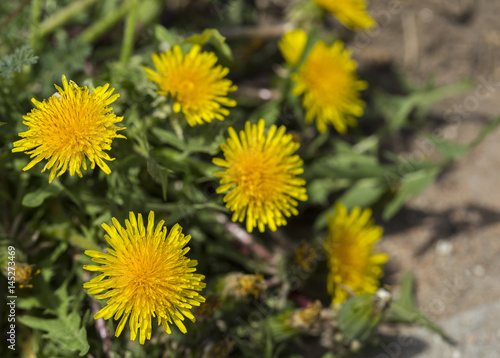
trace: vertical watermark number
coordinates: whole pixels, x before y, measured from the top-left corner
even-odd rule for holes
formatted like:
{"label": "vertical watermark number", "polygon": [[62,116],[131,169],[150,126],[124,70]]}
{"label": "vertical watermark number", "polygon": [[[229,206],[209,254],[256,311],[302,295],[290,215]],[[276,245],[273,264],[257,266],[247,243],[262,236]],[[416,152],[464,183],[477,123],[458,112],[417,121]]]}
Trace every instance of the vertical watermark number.
{"label": "vertical watermark number", "polygon": [[15,258],[16,256],[15,247],[11,246],[8,246],[8,255],[7,272],[8,286],[7,290],[8,322],[7,340],[9,343],[8,348],[15,351],[16,337],[16,328],[15,324],[16,318],[16,289],[15,285],[16,269],[16,263]]}

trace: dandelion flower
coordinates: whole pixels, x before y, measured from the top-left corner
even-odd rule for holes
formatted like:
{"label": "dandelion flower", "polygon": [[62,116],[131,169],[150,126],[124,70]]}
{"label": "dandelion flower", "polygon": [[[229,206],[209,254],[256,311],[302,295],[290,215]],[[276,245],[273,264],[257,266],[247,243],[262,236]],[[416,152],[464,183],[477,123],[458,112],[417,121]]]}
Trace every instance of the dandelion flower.
{"label": "dandelion flower", "polygon": [[344,301],[352,294],[358,295],[375,293],[379,286],[379,279],[383,275],[382,266],[388,259],[387,254],[376,253],[375,245],[379,240],[382,234],[382,228],[373,224],[371,217],[371,209],[362,210],[358,207],[354,208],[349,215],[346,208],[338,201],[335,206],[335,214],[328,218],[328,232],[324,244],[328,257],[328,264],[329,272],[327,280],[327,287],[329,294],[333,296],[333,303],[340,303]]}
{"label": "dandelion flower", "polygon": [[158,94],[172,97],[174,101],[173,110],[177,113],[182,111],[189,125],[192,126],[206,122],[210,122],[215,118],[222,121],[230,111],[222,106],[232,107],[236,106],[236,101],[226,97],[228,93],[237,89],[230,80],[225,78],[229,71],[220,65],[216,66],[217,58],[213,52],[201,52],[200,45],[194,45],[186,55],[182,53],[180,46],[176,45],[170,50],[164,53],[151,55],[158,73],[149,68],[143,67],[147,74],[148,79],[156,83],[159,88]]}
{"label": "dandelion flower", "polygon": [[40,102],[33,98],[32,102],[38,107],[23,117],[23,124],[27,125],[29,129],[19,134],[23,139],[14,142],[13,152],[24,152],[29,155],[32,160],[23,170],[28,170],[43,159],[49,159],[42,171],[50,169],[49,184],[53,180],[57,173],[58,178],[69,169],[70,175],[74,175],[75,171],[82,178],[81,168],[87,169],[86,157],[91,161],[91,169],[94,169],[96,163],[107,175],[112,171],[103,160],[114,160],[103,150],[110,150],[113,138],[126,138],[122,135],[118,135],[117,131],[125,129],[124,127],[117,127],[113,124],[122,121],[123,117],[118,117],[112,113],[112,108],[108,106],[118,98],[118,94],[112,95],[114,88],[109,89],[109,84],[95,88],[91,93],[87,87],[80,87],[72,81],[68,82],[66,76],[62,75],[63,89],[55,85],[58,92],[46,101]]}
{"label": "dandelion flower", "polygon": [[300,61],[307,43],[308,38],[306,33],[301,29],[296,29],[286,33],[279,42],[278,46],[282,55],[285,60],[289,65],[294,66],[298,65]]}
{"label": "dandelion flower", "polygon": [[367,88],[367,83],[357,79],[355,72],[356,62],[350,59],[350,52],[344,48],[342,41],[337,41],[329,47],[324,42],[319,41],[312,48],[303,64],[299,67],[298,72],[291,75],[296,84],[291,91],[298,96],[303,95],[303,106],[306,111],[305,119],[309,123],[316,119],[317,128],[319,132],[326,132],[328,124],[332,124],[341,135],[347,131],[347,126],[355,126],[357,122],[354,117],[363,115],[364,102],[360,98],[359,91]]}
{"label": "dandelion flower", "polygon": [[206,300],[196,291],[200,291],[207,285],[201,281],[205,276],[193,273],[198,262],[184,256],[189,250],[186,246],[191,237],[182,233],[182,228],[177,224],[172,227],[167,237],[167,230],[162,220],[154,229],[154,212],[149,213],[147,229],[145,228],[141,214],[137,217],[130,211],[129,220],[125,220],[125,229],[114,217],[112,228],[106,224],[102,225],[107,233],[105,238],[111,247],[107,249],[108,254],[86,249],[85,254],[92,257],[92,261],[103,265],[84,265],[83,268],[90,271],[99,271],[103,273],[83,284],[90,294],[96,294],[97,299],[109,299],[105,307],[95,314],[94,318],[121,319],[114,334],[119,337],[129,317],[130,321],[131,340],[135,340],[140,329],[140,343],[144,344],[146,339],[151,339],[152,326],[151,319],[155,316],[168,334],[172,333],[169,324],[175,323],[181,332],[186,333],[186,328],[182,322],[185,316],[194,322],[195,318],[189,310],[194,306],[198,306]]}
{"label": "dandelion flower", "polygon": [[221,178],[217,193],[229,192],[223,197],[227,207],[233,212],[232,220],[241,222],[246,218],[246,228],[250,233],[256,225],[262,233],[267,225],[274,232],[278,226],[286,225],[285,217],[299,214],[296,208],[298,204],[297,200],[305,201],[307,198],[304,179],[295,177],[303,172],[302,159],[295,152],[300,145],[292,140],[292,134],[285,134],[286,129],[283,125],[279,129],[273,124],[265,134],[265,123],[262,118],[257,124],[252,125],[246,121],[245,130],[240,131],[239,138],[233,128],[229,127],[229,139],[220,146],[226,159],[214,158],[213,163],[226,169],[220,172],[216,172],[215,176]]}
{"label": "dandelion flower", "polygon": [[351,29],[357,29],[355,28],[366,29],[373,28],[376,24],[375,20],[366,12],[367,2],[364,0],[313,0],[316,4],[331,13],[345,26]]}

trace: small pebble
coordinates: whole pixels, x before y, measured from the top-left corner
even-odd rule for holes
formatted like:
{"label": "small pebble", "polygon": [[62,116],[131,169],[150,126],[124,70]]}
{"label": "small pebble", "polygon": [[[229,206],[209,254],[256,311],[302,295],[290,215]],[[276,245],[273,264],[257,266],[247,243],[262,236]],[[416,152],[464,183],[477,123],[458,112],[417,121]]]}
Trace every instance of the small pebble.
{"label": "small pebble", "polygon": [[258,93],[259,97],[264,100],[268,100],[272,98],[272,92],[268,89],[260,89]]}
{"label": "small pebble", "polygon": [[445,240],[440,240],[437,242],[436,249],[436,250],[439,255],[446,256],[452,253],[453,251],[453,246],[449,241]]}

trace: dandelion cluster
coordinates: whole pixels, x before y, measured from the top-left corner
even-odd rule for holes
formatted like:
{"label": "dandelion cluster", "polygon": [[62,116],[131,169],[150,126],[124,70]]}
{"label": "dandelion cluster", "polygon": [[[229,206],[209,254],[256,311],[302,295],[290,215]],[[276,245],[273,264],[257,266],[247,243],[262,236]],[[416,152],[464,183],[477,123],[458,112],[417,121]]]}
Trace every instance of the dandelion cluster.
{"label": "dandelion cluster", "polygon": [[[165,113],[176,117],[184,117],[189,126],[206,125],[194,129],[176,124],[176,136],[154,126],[161,126],[162,116],[155,114],[126,118],[131,128],[128,150],[133,147],[140,156],[133,158],[143,163],[131,176],[137,182],[152,178],[161,185],[165,197],[167,187],[180,188],[197,173],[204,172],[198,182],[218,181],[216,192],[227,209],[217,204],[220,211],[231,212],[231,224],[225,216],[210,218],[224,223],[226,232],[239,241],[252,241],[245,249],[252,250],[258,247],[267,254],[267,246],[252,242],[266,235],[250,235],[256,227],[259,232],[276,231],[299,213],[299,203],[308,201],[308,190],[331,199],[329,190],[307,185],[315,170],[304,173],[304,160],[308,169],[318,149],[329,145],[327,135],[317,137],[314,128],[294,136],[286,126],[274,124],[274,112],[244,119],[244,124],[229,116],[229,109],[238,103],[228,95],[238,89],[228,77],[229,69],[219,64],[216,53],[202,50],[202,36],[199,44],[188,45],[189,39],[162,53],[152,54],[154,69],[137,65],[147,94],[168,102]],[[131,340],[144,344],[152,338],[153,317],[169,335],[174,324],[181,333],[187,333],[186,320],[206,322],[229,302],[236,307],[245,301],[264,299],[273,288],[280,286],[287,295],[294,290],[276,262],[262,274],[224,273],[222,284],[203,293],[205,276],[196,272],[198,262],[187,257],[191,236],[184,234],[181,226],[176,224],[168,230],[163,219],[155,225],[155,213],[150,211],[147,220],[131,211],[123,226],[115,216],[111,218],[112,225],[102,224],[108,246],[105,251],[85,250],[93,263],[84,265],[84,270],[99,273],[82,285],[88,294],[105,302],[93,319],[117,320],[115,336],[120,336],[128,322]],[[94,88],[81,87],[62,75],[62,88],[56,85],[57,93],[42,102],[32,99],[35,108],[23,117],[27,130],[18,134],[22,138],[14,142],[12,152],[23,152],[31,158],[24,172],[46,159],[42,172],[50,170],[49,183],[66,172],[81,177],[89,159],[91,170],[97,165],[106,175],[112,172],[106,161],[114,160],[108,153],[115,138],[127,138],[118,133],[127,128],[117,126],[124,118],[115,115],[111,106],[119,96],[109,84]],[[363,115],[365,104],[360,94],[368,85],[355,74],[357,65],[341,41],[328,44],[300,29],[294,29],[283,36],[277,45],[287,65],[279,68],[283,78],[277,102],[297,105],[292,109],[308,123],[315,122],[318,132],[325,133],[331,125],[340,134],[357,125],[357,118]],[[327,233],[321,244],[327,254],[328,274],[325,291],[332,296],[332,305],[341,304],[351,296],[375,293],[383,274],[382,266],[389,258],[374,247],[382,235],[382,228],[373,224],[370,209],[355,208],[349,213],[345,206],[337,201],[334,215],[327,218]],[[298,308],[272,318],[288,328],[286,334],[319,332],[334,310],[316,301],[308,305],[309,298],[297,296]],[[349,28],[371,28],[376,22],[367,14],[365,0],[338,1],[312,0],[319,6],[330,12]],[[295,252],[264,255],[259,257],[293,264],[300,272],[311,273],[322,253],[308,237]],[[172,154],[179,162],[195,152],[194,168],[205,159],[203,170],[181,172],[174,185],[166,179],[176,175],[162,160]],[[218,134],[206,123],[227,118],[233,122],[227,125],[227,137],[215,142],[207,151],[203,146]],[[93,205],[74,196],[75,206],[93,210],[89,226],[99,217],[111,217],[105,206]],[[35,265],[19,264],[18,283],[29,288]],[[212,352],[228,355],[235,343],[213,341]],[[190,141],[189,135],[206,129],[207,142]],[[268,235],[280,243],[286,242],[286,235],[279,232]],[[83,226],[85,221],[68,209],[66,214]],[[107,189],[120,180],[120,175],[109,176]],[[155,166],[160,167],[164,176],[153,174]],[[155,208],[166,208],[173,203],[159,203]],[[299,152],[300,142],[306,143],[306,150]],[[146,100],[137,110],[143,115]],[[203,197],[186,191],[186,197]],[[227,46],[220,40],[209,45]],[[80,248],[89,243],[82,238]],[[282,248],[292,248],[294,244],[290,242]],[[65,192],[74,200],[69,187]],[[119,207],[125,200],[112,203]],[[160,96],[154,96],[153,86]],[[263,275],[273,275],[271,280]],[[319,9],[309,2],[308,6]]]}

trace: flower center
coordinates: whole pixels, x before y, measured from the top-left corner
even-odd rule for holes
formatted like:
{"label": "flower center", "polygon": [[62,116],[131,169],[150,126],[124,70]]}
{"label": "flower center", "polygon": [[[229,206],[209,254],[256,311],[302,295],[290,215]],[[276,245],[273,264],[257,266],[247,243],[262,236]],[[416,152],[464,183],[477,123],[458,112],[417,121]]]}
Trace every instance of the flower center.
{"label": "flower center", "polygon": [[[85,152],[86,153],[92,148],[92,144],[100,146],[105,129],[99,131],[99,126],[103,124],[99,120],[101,114],[97,112],[96,107],[91,98],[90,101],[83,102],[83,98],[75,97],[77,98],[68,98],[64,100],[59,111],[53,114],[57,119],[53,119],[53,125],[50,129],[52,133],[51,137],[56,139],[53,144],[61,150],[68,150],[73,154]],[[59,98],[54,101],[61,101]]]}
{"label": "flower center", "polygon": [[204,104],[207,99],[208,90],[207,85],[208,78],[203,78],[199,72],[194,69],[182,68],[172,74],[171,84],[170,86],[173,96],[181,105],[193,108],[197,108]]}
{"label": "flower center", "polygon": [[303,68],[302,73],[305,83],[321,106],[338,106],[343,104],[346,93],[351,93],[349,86],[352,82],[342,63],[336,58],[331,55],[326,48],[318,47],[311,54],[306,64]]}
{"label": "flower center", "polygon": [[143,244],[134,254],[133,256],[130,256],[125,260],[123,274],[121,277],[123,287],[129,292],[132,297],[148,297],[148,299],[153,300],[157,295],[160,288],[168,275],[165,271],[160,259],[157,255],[151,255],[151,253],[155,253],[154,248]]}
{"label": "flower center", "polygon": [[369,253],[363,245],[349,243],[353,241],[351,233],[339,229],[338,234],[344,237],[341,241],[334,244],[332,249],[335,253],[334,255],[341,260],[341,264],[337,265],[338,271],[343,282],[349,285],[353,289],[357,289],[362,284],[360,280],[365,277],[365,273],[367,269]]}
{"label": "flower center", "polygon": [[277,163],[267,158],[262,152],[249,151],[244,154],[235,167],[235,180],[243,193],[250,199],[259,201],[272,200],[276,193],[276,189],[281,181],[277,172]]}

